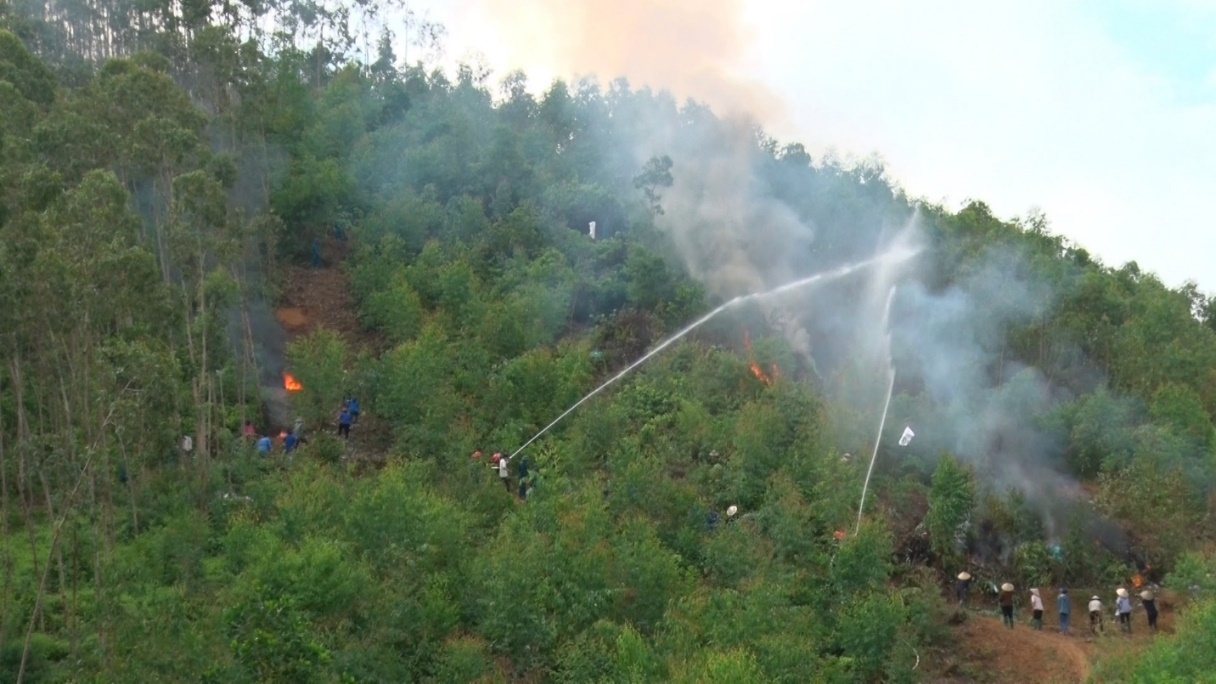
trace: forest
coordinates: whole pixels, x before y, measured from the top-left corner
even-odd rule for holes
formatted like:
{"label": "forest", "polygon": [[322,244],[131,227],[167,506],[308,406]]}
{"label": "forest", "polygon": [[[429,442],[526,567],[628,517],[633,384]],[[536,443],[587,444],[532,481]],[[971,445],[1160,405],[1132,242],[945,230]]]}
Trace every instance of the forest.
{"label": "forest", "polygon": [[[1215,671],[1216,299],[1192,284],[1172,289],[1133,262],[1112,267],[1054,231],[1044,214],[1001,220],[979,199],[956,210],[909,196],[877,161],[824,157],[666,92],[588,78],[530,87],[527,75],[397,56],[395,45],[429,56],[444,32],[392,0],[138,3],[121,0],[0,1],[0,661],[3,681],[405,682],[842,682],[1005,681],[977,655],[974,629],[995,621],[995,586],[1015,583],[1021,620],[1028,588],[1074,588],[1074,629],[1082,630],[1081,598],[1152,586],[1171,611],[1159,635],[1093,640],[1078,681],[1202,682]],[[742,297],[565,416],[565,411],[676,333]],[[973,611],[957,610],[952,586],[959,571],[973,574]],[[360,401],[348,435],[338,434],[349,397]],[[746,297],[822,273],[822,279],[765,297]],[[500,476],[491,455],[513,456]]]}

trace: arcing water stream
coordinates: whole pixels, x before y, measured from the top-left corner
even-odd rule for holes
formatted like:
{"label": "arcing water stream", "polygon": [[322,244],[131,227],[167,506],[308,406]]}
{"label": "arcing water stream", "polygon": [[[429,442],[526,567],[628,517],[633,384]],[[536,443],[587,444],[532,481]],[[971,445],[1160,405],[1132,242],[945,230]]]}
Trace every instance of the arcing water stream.
{"label": "arcing water stream", "polygon": [[835,280],[872,266],[897,263],[908,259],[918,253],[919,249],[902,249],[879,255],[870,259],[811,276],[782,285],[767,291],[735,297],[711,311],[665,340],[653,349],[583,397],[511,454],[508,459],[513,458],[587,401],[686,335],[722,312],[745,301],[776,296],[797,289],[819,283]]}
{"label": "arcing water stream", "polygon": [[895,288],[891,287],[889,291],[882,320],[882,327],[885,337],[885,347],[887,354],[886,363],[889,377],[888,388],[884,402],[881,420],[875,442],[871,460],[868,467],[859,504],[857,528],[855,532],[859,532],[864,508],[864,502],[880,444],[893,391],[895,372],[892,366],[891,338],[888,328],[891,304],[895,293]]}

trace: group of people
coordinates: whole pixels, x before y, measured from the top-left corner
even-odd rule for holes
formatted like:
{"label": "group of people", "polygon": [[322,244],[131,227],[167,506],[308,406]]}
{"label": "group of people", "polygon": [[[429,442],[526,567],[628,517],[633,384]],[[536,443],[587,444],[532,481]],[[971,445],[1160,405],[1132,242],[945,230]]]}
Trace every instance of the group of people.
{"label": "group of people", "polygon": [[[259,435],[251,420],[246,420],[242,432],[244,438],[253,442],[256,451],[263,457],[268,456],[274,447],[274,439],[268,434]],[[289,454],[293,453],[300,444],[305,443],[303,419],[297,417],[291,430],[282,433],[283,447],[284,453]]]}
{"label": "group of people", "polygon": [[[1126,588],[1120,587],[1116,590],[1115,610],[1114,616],[1122,631],[1130,634],[1132,607],[1130,594]],[[998,598],[1003,624],[1011,630],[1014,625],[1014,585],[1005,582],[1000,588]],[[1059,616],[1059,629],[1062,634],[1069,634],[1071,612],[1071,599],[1067,588],[1061,587],[1056,598],[1057,611]],[[1087,604],[1091,633],[1096,634],[1104,632],[1103,605],[1099,596],[1094,595]],[[1031,629],[1042,630],[1044,605],[1039,588],[1031,588],[1029,592],[1032,615]],[[1138,595],[1145,611],[1149,628],[1155,632],[1157,628],[1158,612],[1155,602],[1155,594],[1148,589]],[[964,571],[959,573],[955,586],[956,596],[960,608],[965,604],[972,579],[970,574]]]}
{"label": "group of people", "polygon": [[[535,474],[530,468],[528,456],[520,454],[520,459],[517,464],[517,493],[520,500],[526,500],[533,487],[535,480]],[[496,451],[489,459],[489,466],[495,470],[500,481],[509,493],[513,491],[509,462],[511,457]],[[476,449],[472,456],[475,461],[479,461],[482,457],[482,450]]]}

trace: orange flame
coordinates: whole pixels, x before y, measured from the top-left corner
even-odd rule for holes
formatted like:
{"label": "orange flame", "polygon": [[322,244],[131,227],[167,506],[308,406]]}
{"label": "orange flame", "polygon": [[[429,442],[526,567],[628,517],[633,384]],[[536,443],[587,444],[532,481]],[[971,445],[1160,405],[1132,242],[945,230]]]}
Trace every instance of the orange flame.
{"label": "orange flame", "polygon": [[752,348],[749,331],[745,328],[744,333],[744,345],[749,357],[749,368],[752,374],[761,382],[766,385],[771,385],[778,372],[776,364],[772,364],[773,377],[769,377],[756,361],[752,352]]}
{"label": "orange flame", "polygon": [[284,386],[287,391],[298,391],[302,389],[302,384],[291,375],[287,373],[283,373]]}
{"label": "orange flame", "polygon": [[1142,575],[1138,574],[1132,577],[1131,582],[1132,586],[1137,589],[1141,587],[1144,581]]}

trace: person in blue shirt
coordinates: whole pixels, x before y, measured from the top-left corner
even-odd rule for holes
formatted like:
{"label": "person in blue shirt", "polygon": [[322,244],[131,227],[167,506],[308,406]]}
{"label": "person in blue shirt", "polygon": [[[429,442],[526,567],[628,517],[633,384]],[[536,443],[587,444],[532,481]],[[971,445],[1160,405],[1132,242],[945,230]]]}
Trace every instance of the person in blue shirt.
{"label": "person in blue shirt", "polygon": [[1067,588],[1061,588],[1057,599],[1057,603],[1059,618],[1060,633],[1065,635],[1069,634],[1070,610],[1071,603]]}
{"label": "person in blue shirt", "polygon": [[351,415],[352,422],[357,422],[360,414],[360,404],[357,397],[352,396],[347,403],[347,407]]}
{"label": "person in blue shirt", "polygon": [[339,415],[338,424],[338,434],[349,440],[350,429],[352,418],[350,409],[344,407]]}
{"label": "person in blue shirt", "polygon": [[266,435],[263,435],[257,440],[256,445],[257,451],[264,456],[268,455],[271,452],[272,444],[270,437]]}
{"label": "person in blue shirt", "polygon": [[291,453],[297,446],[299,442],[299,439],[294,431],[288,433],[284,439],[284,447],[285,453]]}
{"label": "person in blue shirt", "polygon": [[311,249],[311,263],[314,268],[320,268],[323,264],[321,253],[321,246],[319,240],[314,239]]}

